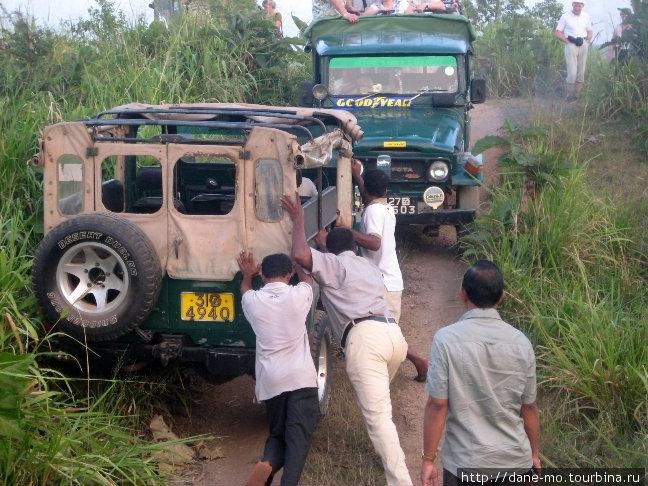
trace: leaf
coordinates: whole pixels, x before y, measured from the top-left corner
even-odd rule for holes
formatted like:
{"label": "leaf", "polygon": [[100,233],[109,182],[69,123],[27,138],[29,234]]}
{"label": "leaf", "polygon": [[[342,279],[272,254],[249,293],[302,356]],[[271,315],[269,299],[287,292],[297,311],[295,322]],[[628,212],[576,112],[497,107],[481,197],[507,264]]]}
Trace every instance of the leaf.
{"label": "leaf", "polygon": [[525,138],[534,137],[549,137],[549,131],[541,127],[535,126],[531,126],[524,129],[520,134],[520,136]]}
{"label": "leaf", "polygon": [[0,353],[0,436],[10,437],[14,436],[20,432],[19,421],[21,414],[21,405],[24,399],[24,392],[27,387],[33,378],[29,373],[30,367],[35,360],[35,356],[31,354],[15,355],[5,352]]}
{"label": "leaf", "polygon": [[511,147],[512,156],[520,166],[527,167],[537,167],[539,164],[538,158],[532,154],[528,154],[523,148],[516,146]]}
{"label": "leaf", "polygon": [[472,154],[476,155],[490,148],[500,146],[510,146],[510,142],[502,137],[496,136],[486,136],[477,141],[472,150]]}

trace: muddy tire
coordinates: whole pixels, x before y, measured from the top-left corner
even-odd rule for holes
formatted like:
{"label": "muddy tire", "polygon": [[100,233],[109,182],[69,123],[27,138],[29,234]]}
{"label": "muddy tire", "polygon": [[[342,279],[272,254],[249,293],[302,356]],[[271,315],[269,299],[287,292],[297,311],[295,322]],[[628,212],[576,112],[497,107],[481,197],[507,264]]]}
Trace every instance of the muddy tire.
{"label": "muddy tire", "polygon": [[312,355],[317,373],[317,377],[319,408],[319,412],[320,418],[324,417],[328,410],[332,383],[333,369],[333,353],[331,333],[328,323],[328,319],[325,313],[321,310],[317,310],[315,316],[314,328],[310,340],[311,355]]}
{"label": "muddy tire", "polygon": [[32,272],[34,292],[47,319],[55,326],[54,330],[66,333],[84,342],[103,341],[114,339],[127,334],[146,319],[156,303],[161,287],[162,273],[156,252],[146,236],[133,223],[114,215],[94,213],[80,216],[62,223],[49,232],[36,251]]}

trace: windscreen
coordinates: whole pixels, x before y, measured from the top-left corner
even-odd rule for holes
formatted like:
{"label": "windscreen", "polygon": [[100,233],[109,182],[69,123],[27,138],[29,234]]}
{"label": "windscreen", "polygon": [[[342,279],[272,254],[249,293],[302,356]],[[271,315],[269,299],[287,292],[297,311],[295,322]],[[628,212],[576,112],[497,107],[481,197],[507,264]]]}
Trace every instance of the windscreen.
{"label": "windscreen", "polygon": [[456,93],[458,89],[458,74],[456,57],[451,56],[381,56],[347,57],[332,58],[329,63],[328,80],[328,87],[330,94],[334,96],[355,95],[364,95],[376,93],[395,94],[409,94],[414,95],[424,92]]}

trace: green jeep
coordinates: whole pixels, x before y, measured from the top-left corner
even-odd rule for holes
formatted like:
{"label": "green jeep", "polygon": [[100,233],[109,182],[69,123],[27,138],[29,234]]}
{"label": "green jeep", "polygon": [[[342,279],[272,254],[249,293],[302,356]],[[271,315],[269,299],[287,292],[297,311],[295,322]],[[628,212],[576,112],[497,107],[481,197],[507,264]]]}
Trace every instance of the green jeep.
{"label": "green jeep", "polygon": [[[45,128],[34,163],[43,169],[45,237],[37,249],[33,267],[33,287],[45,317],[46,328],[55,335],[63,355],[95,368],[117,365],[130,370],[149,363],[168,364],[172,359],[197,368],[207,377],[220,382],[245,374],[254,375],[255,336],[242,311],[239,287],[242,278],[236,260],[241,250],[252,251],[258,261],[270,253],[290,253],[292,224],[281,208],[280,195],[296,193],[298,175],[316,181],[317,192],[303,199],[308,239],[338,218],[350,224],[354,202],[351,174],[352,140],[360,140],[363,136],[354,116],[346,111],[215,103],[157,106],[133,104],[110,109],[89,120],[59,123]],[[319,376],[321,414],[326,411],[331,379],[330,331],[315,288],[314,304],[306,323]],[[322,175],[333,157],[336,162],[332,178]]]}
{"label": "green jeep", "polygon": [[474,104],[485,101],[485,83],[483,79],[472,79],[470,68],[471,47],[475,34],[468,20],[460,15],[438,14],[415,14],[362,17],[355,26],[342,18],[327,18],[314,22],[306,32],[308,40],[307,48],[312,51],[314,80],[300,85],[300,105],[347,110],[353,112],[365,133],[365,137],[354,144],[355,157],[367,168],[378,168],[388,172],[391,182],[388,197],[396,212],[398,225],[422,225],[428,234],[437,234],[440,225],[453,225],[460,231],[474,219],[479,200],[479,187],[483,179],[483,161],[469,153],[470,110]]}

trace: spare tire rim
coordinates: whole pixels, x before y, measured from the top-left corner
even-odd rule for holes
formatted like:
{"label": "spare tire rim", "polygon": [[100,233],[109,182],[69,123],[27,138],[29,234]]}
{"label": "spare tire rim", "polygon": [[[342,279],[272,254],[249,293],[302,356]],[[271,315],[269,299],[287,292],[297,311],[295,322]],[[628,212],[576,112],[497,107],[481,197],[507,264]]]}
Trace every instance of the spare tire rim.
{"label": "spare tire rim", "polygon": [[91,314],[102,314],[116,310],[121,306],[128,294],[130,279],[125,263],[118,253],[111,248],[97,243],[83,243],[72,247],[64,253],[57,266],[56,275],[57,285],[62,295],[71,306],[78,310]]}
{"label": "spare tire rim", "polygon": [[321,401],[324,395],[327,381],[328,367],[328,342],[323,335],[322,337],[319,352],[318,360],[317,377],[318,398]]}

